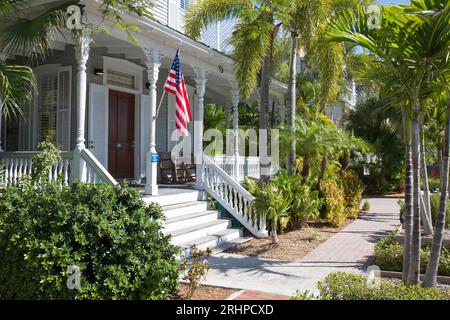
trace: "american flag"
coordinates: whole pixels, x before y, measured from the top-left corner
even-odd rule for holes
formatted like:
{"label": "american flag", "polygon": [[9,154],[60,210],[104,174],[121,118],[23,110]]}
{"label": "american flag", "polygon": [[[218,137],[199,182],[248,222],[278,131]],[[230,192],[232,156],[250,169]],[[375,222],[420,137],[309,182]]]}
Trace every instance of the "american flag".
{"label": "american flag", "polygon": [[163,90],[174,95],[176,99],[176,112],[175,110],[176,127],[177,131],[184,137],[188,136],[188,129],[187,127],[188,123],[192,121],[192,118],[189,101],[185,85],[185,83],[179,58],[179,50],[177,50],[173,63]]}

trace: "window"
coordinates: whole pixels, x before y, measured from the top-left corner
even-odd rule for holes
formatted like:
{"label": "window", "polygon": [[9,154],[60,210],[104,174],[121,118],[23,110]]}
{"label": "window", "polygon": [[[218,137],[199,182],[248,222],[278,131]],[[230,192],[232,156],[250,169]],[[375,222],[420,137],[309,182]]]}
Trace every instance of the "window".
{"label": "window", "polygon": [[59,146],[64,151],[70,151],[71,112],[71,100],[72,78],[71,67],[55,67],[40,73],[37,70],[37,82],[38,94],[33,98],[36,102],[37,111],[35,115],[36,132],[35,139],[31,139],[32,131],[30,127],[32,117],[31,108],[25,108],[23,122],[21,122],[19,135],[20,139],[20,147],[23,149],[31,149],[31,141],[35,140],[34,146],[41,141],[46,140],[50,140]]}
{"label": "window", "polygon": [[130,89],[136,89],[135,80],[135,76],[133,75],[128,74],[112,70],[107,70],[107,84],[125,88]]}

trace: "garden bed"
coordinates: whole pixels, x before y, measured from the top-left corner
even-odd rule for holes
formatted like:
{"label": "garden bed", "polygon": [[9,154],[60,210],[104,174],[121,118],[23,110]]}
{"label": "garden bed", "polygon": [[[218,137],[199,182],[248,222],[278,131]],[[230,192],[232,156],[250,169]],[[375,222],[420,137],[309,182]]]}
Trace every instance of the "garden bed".
{"label": "garden bed", "polygon": [[[381,277],[384,279],[392,281],[397,284],[402,283],[401,278],[402,280],[402,272],[388,271],[381,270]],[[450,277],[446,276],[437,276],[437,283],[436,287],[440,289],[449,290],[450,290]],[[422,281],[425,275],[421,274],[420,278]]]}
{"label": "garden bed", "polygon": [[291,230],[279,235],[279,243],[273,244],[271,239],[253,239],[242,244],[239,244],[226,251],[231,253],[262,258],[274,259],[290,261],[297,261],[324,242],[343,228],[355,220],[348,219],[342,227],[332,227],[322,221],[308,223],[308,225],[298,229]]}
{"label": "garden bed", "polygon": [[[235,289],[219,287],[216,286],[200,285],[195,291],[193,295],[189,300],[224,300],[234,293],[240,290]],[[174,299],[177,300],[188,300],[184,299],[187,289],[187,285],[183,283],[180,283],[179,290],[179,296]]]}
{"label": "garden bed", "polygon": [[[444,232],[443,246],[446,248],[450,248],[450,229],[445,229]],[[431,245],[432,241],[432,235],[423,235],[422,233],[421,241],[423,245]],[[395,238],[399,243],[403,244],[404,242],[404,230],[402,229],[401,228],[395,236]]]}

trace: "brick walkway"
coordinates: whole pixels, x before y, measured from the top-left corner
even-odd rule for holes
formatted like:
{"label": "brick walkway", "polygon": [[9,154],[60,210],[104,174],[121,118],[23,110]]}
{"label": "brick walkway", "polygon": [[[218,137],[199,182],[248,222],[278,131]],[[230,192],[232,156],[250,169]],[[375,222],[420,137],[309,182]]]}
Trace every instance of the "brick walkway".
{"label": "brick walkway", "polygon": [[258,296],[263,293],[255,293],[255,291],[266,292],[283,296],[292,296],[296,290],[308,290],[316,294],[318,293],[316,284],[331,272],[341,271],[345,272],[360,273],[364,271],[366,266],[371,265],[375,244],[378,238],[387,234],[399,224],[397,199],[387,198],[369,198],[371,210],[330,238],[297,262],[289,262],[281,260],[265,259],[226,253],[214,254],[209,260],[211,268],[204,283],[205,284],[245,290],[241,298]]}
{"label": "brick walkway", "polygon": [[230,295],[227,300],[289,300],[291,296],[265,292],[250,290],[242,290],[237,292]]}
{"label": "brick walkway", "polygon": [[335,267],[347,267],[351,268],[364,269],[373,262],[374,250],[374,245],[380,237],[385,236],[399,224],[397,211],[392,209],[396,207],[396,199],[376,198],[370,199],[371,209],[369,213],[363,215],[358,219],[346,227],[315,249],[302,258],[299,262],[306,263],[313,263],[318,266]]}

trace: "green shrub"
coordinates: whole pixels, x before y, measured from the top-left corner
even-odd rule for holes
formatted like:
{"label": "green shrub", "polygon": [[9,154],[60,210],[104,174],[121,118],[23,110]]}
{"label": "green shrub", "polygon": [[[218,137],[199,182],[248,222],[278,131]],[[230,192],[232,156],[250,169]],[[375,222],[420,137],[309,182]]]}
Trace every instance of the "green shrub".
{"label": "green shrub", "polygon": [[347,217],[351,219],[357,219],[360,213],[360,204],[362,199],[362,195],[364,191],[364,186],[357,174],[352,171],[342,171],[340,175],[342,185],[344,194],[345,204],[345,209]]}
{"label": "green shrub", "polygon": [[[0,299],[163,299],[177,292],[179,263],[177,256],[179,249],[171,244],[169,236],[165,236],[161,233],[163,214],[159,206],[155,205],[146,206],[135,189],[105,184],[75,184],[71,186],[61,187],[55,183],[43,184],[36,188],[30,183],[24,183],[18,186],[8,188],[3,192],[0,204]],[[68,266],[79,266],[81,273],[81,290],[69,290],[66,285],[69,274]]]}
{"label": "green shrub", "polygon": [[[403,244],[399,243],[394,237],[385,237],[378,241],[375,247],[375,264],[383,270],[390,271],[395,271],[399,272],[402,271],[403,253]],[[438,270],[438,274],[444,276],[450,276],[450,251],[443,247],[441,254],[440,262]],[[421,273],[425,273],[430,253],[430,246],[423,246],[421,253]]]}
{"label": "green shrub", "polygon": [[[379,286],[368,286],[367,276],[350,274],[348,273],[337,272],[328,274],[325,279],[317,284],[318,289],[320,293],[320,299],[325,300],[450,300],[450,291],[441,289],[423,288],[419,286],[406,286],[403,284],[398,284],[391,281],[381,280]],[[306,297],[304,295],[299,297]]]}
{"label": "green shrub", "polygon": [[370,204],[368,200],[365,200],[363,204],[362,210],[365,212],[368,212],[370,209]]}
{"label": "green shrub", "polygon": [[292,222],[302,223],[307,221],[316,220],[319,218],[320,214],[321,199],[319,199],[319,194],[318,190],[314,190],[308,183],[302,183],[303,177],[299,176],[290,176],[287,171],[281,169],[279,173],[272,181],[282,192],[282,196],[290,201],[290,206],[288,211]]}
{"label": "green shrub", "polygon": [[320,182],[320,190],[322,194],[324,201],[325,218],[328,223],[333,226],[337,227],[343,225],[346,219],[345,205],[345,201],[343,189],[340,185],[336,180],[331,178],[327,178]]}

